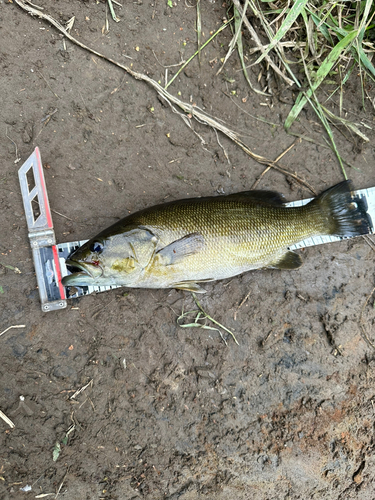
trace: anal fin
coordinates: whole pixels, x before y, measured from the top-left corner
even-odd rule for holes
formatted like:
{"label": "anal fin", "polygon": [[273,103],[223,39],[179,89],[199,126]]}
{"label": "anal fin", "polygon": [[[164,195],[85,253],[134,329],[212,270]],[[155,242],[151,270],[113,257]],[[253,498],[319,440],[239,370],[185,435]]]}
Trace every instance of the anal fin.
{"label": "anal fin", "polygon": [[296,269],[302,266],[303,262],[299,254],[296,253],[292,251],[287,251],[277,262],[273,263],[269,266],[268,267],[272,268],[283,269],[287,269],[291,270],[292,269]]}

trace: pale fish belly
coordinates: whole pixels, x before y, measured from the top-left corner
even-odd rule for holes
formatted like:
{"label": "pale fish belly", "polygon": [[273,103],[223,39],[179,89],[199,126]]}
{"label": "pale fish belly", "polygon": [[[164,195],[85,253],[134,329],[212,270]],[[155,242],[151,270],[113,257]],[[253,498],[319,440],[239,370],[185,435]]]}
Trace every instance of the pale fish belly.
{"label": "pale fish belly", "polygon": [[272,263],[276,262],[285,255],[288,245],[301,241],[304,236],[290,237],[290,241],[284,242],[280,246],[280,241],[273,241],[269,238],[262,238],[257,241],[247,241],[243,242],[234,241],[229,238],[217,238],[213,241],[206,241],[206,249],[196,254],[187,256],[181,261],[175,264],[165,266],[154,261],[140,278],[139,286],[155,288],[164,287],[171,287],[176,283],[187,281],[207,281],[225,279],[241,274],[248,271],[266,267],[272,267]]}

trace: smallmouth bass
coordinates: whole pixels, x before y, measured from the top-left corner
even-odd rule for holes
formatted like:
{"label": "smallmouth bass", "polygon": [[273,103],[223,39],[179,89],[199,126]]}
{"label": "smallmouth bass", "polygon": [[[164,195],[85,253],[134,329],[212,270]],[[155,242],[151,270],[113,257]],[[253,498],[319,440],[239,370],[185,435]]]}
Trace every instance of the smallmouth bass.
{"label": "smallmouth bass", "polygon": [[351,181],[345,181],[330,188],[302,207],[286,207],[284,196],[272,191],[249,191],[223,196],[179,200],[148,208],[128,216],[103,231],[72,253],[66,261],[67,266],[79,271],[64,277],[62,282],[64,286],[119,285],[136,288],[174,288],[204,293],[201,283],[232,277],[247,271],[262,268],[297,269],[303,264],[299,254],[287,248],[309,237],[324,235],[346,236],[350,237],[368,233],[373,225],[366,211],[366,201],[353,195]]}

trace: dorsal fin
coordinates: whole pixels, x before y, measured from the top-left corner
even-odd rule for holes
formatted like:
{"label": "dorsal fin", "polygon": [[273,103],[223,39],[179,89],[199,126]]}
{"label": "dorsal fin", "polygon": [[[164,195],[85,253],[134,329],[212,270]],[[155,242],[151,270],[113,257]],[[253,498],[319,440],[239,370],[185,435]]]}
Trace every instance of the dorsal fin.
{"label": "dorsal fin", "polygon": [[275,191],[261,190],[251,190],[232,194],[226,196],[226,198],[240,201],[257,203],[262,205],[283,206],[286,202],[286,201],[283,195]]}

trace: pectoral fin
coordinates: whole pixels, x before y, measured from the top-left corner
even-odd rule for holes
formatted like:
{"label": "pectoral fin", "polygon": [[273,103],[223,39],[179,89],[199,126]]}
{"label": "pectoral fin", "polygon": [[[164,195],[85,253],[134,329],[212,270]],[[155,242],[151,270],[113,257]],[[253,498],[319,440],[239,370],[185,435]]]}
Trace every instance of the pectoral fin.
{"label": "pectoral fin", "polygon": [[302,266],[303,262],[299,254],[296,253],[292,251],[287,251],[282,257],[281,259],[274,263],[267,267],[273,268],[282,269],[296,269]]}
{"label": "pectoral fin", "polygon": [[185,258],[198,252],[202,250],[204,246],[204,240],[203,236],[197,233],[193,233],[171,243],[167,246],[157,252],[157,254],[162,261],[163,264],[167,266],[175,264],[181,261]]}

